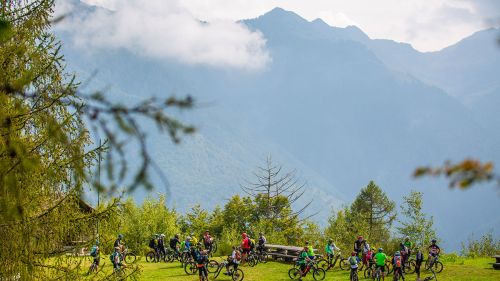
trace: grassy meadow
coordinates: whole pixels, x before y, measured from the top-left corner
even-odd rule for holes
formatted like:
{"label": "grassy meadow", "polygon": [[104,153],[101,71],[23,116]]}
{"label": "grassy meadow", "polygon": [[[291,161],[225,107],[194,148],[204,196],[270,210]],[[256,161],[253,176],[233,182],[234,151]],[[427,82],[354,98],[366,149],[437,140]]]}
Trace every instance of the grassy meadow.
{"label": "grassy meadow", "polygon": [[[494,260],[491,258],[479,258],[471,259],[457,258],[450,261],[443,261],[444,265],[444,271],[437,275],[437,280],[448,281],[464,281],[468,280],[491,281],[500,280],[500,270],[494,270],[491,264]],[[197,281],[199,276],[188,276],[181,267],[179,262],[171,263],[147,263],[143,257],[135,263],[140,267],[141,273],[138,280],[158,280],[181,281]],[[244,280],[251,281],[283,281],[290,280],[287,273],[291,266],[290,264],[278,262],[269,262],[265,264],[259,264],[253,268],[245,265],[241,267],[245,275]],[[327,272],[325,280],[349,280],[349,275],[348,271],[343,271],[336,267]],[[101,262],[103,265],[101,274],[109,274],[110,266],[110,262],[103,256]],[[213,275],[208,276],[210,280],[230,281],[231,277],[220,274],[217,279],[213,279]],[[406,275],[406,280],[416,280],[415,274]],[[313,280],[312,275],[308,275],[302,280]],[[430,275],[428,272],[423,272],[422,277]],[[218,261],[222,261],[222,258],[214,258]],[[361,273],[360,280],[363,280]],[[92,279],[91,275],[87,278]]]}

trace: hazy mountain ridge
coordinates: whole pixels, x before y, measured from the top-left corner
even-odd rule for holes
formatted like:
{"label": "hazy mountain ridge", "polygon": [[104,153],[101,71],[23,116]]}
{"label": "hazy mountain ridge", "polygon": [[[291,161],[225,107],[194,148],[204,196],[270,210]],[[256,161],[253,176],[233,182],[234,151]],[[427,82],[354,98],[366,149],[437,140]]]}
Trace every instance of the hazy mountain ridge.
{"label": "hazy mountain ridge", "polygon": [[[251,28],[259,30],[265,35],[272,58],[271,64],[260,72],[241,72],[155,61],[121,50],[113,50],[85,53],[72,45],[71,35],[62,33],[67,60],[71,69],[88,74],[98,69],[97,79],[113,86],[110,95],[121,96],[125,91],[133,101],[134,96],[153,94],[163,96],[173,93],[180,95],[190,93],[207,106],[178,116],[200,127],[198,135],[186,138],[182,145],[174,147],[164,135],[161,139],[151,127],[149,143],[159,164],[167,176],[172,194],[172,203],[182,211],[198,201],[208,208],[239,191],[238,183],[249,178],[250,172],[270,154],[287,168],[297,168],[300,176],[309,182],[310,191],[307,197],[316,199],[315,208],[324,211],[316,218],[324,224],[331,206],[338,207],[344,198],[347,202],[370,180],[375,179],[392,199],[398,200],[412,187],[425,192],[426,210],[436,215],[438,230],[453,248],[472,231],[490,225],[498,228],[498,221],[490,221],[481,215],[485,212],[498,212],[498,198],[491,196],[493,189],[477,189],[465,193],[444,191],[441,181],[413,181],[409,176],[416,166],[424,164],[439,164],[446,160],[473,156],[500,161],[500,152],[497,145],[498,133],[485,129],[486,125],[479,123],[481,112],[474,112],[435,86],[430,86],[406,65],[421,64],[415,69],[423,69],[426,61],[421,56],[440,55],[419,53],[408,45],[386,40],[371,40],[356,27],[332,28],[320,20],[309,22],[290,12],[276,9],[254,20],[243,21]],[[464,220],[470,222],[470,231],[465,233],[459,224]],[[467,206],[473,200],[476,205],[457,210],[457,205]],[[463,235],[454,241],[459,230]],[[158,187],[163,184],[155,178]],[[499,95],[489,94],[492,99]],[[495,119],[500,115],[492,113]]]}

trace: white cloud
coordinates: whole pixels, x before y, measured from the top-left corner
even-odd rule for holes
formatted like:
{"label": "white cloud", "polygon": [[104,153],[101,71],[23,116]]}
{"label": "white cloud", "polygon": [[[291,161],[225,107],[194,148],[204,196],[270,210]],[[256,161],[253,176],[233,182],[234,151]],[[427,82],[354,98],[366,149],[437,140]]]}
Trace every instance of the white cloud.
{"label": "white cloud", "polygon": [[254,70],[264,67],[270,58],[265,46],[266,42],[262,34],[258,32],[252,32],[245,25],[229,20],[215,20],[205,23],[198,20],[178,1],[150,0],[146,1],[134,0],[86,0],[90,4],[95,4],[113,10],[97,9],[78,18],[73,15],[69,17],[62,23],[62,28],[73,31],[76,44],[86,48],[123,48],[142,55],[157,59],[173,59],[190,64],[203,64],[218,67],[228,67]]}

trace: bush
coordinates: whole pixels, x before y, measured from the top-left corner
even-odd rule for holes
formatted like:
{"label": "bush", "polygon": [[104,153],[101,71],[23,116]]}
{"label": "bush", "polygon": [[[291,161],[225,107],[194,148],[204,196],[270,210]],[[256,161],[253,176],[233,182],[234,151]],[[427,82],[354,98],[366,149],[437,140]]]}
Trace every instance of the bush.
{"label": "bush", "polygon": [[468,238],[467,244],[462,241],[462,246],[461,255],[474,258],[477,257],[489,257],[494,255],[500,253],[500,239],[493,238],[493,232],[491,231],[482,236],[480,239],[475,240],[472,235]]}

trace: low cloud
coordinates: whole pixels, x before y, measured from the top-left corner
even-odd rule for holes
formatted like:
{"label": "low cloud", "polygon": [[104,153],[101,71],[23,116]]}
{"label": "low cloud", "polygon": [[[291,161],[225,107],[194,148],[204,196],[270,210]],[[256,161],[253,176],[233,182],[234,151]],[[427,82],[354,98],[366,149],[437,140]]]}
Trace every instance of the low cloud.
{"label": "low cloud", "polygon": [[[86,49],[90,48],[94,50],[123,48],[137,54],[155,59],[176,60],[184,63],[254,70],[264,67],[270,60],[270,56],[266,48],[266,41],[263,35],[259,32],[250,31],[244,24],[226,20],[217,20],[206,23],[198,20],[185,8],[181,5],[181,1],[173,0],[168,1],[158,0],[143,1],[139,0],[105,1],[88,1],[86,2],[100,4],[100,7],[83,12],[81,5],[75,3],[73,12],[57,27],[73,33],[74,42]],[[64,10],[68,10],[68,5],[64,5]]]}

